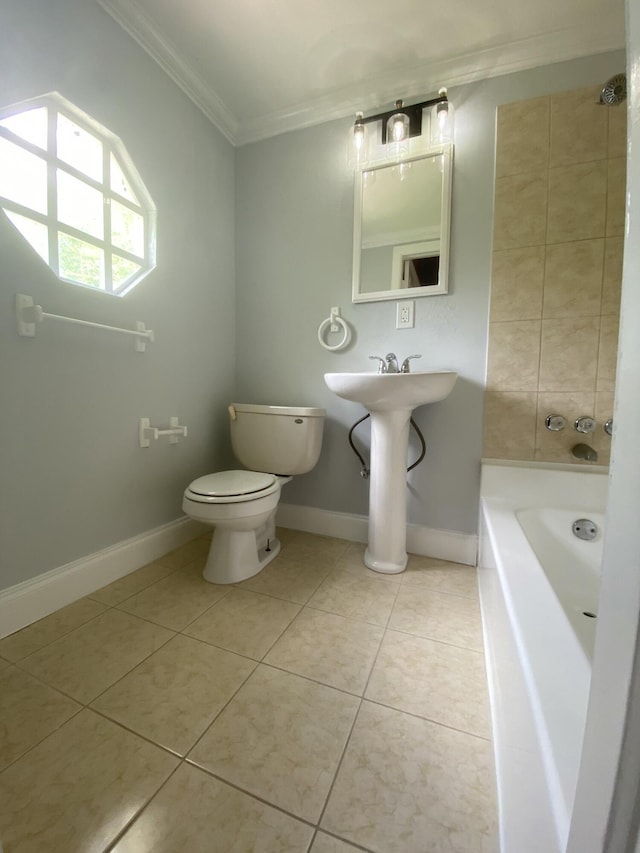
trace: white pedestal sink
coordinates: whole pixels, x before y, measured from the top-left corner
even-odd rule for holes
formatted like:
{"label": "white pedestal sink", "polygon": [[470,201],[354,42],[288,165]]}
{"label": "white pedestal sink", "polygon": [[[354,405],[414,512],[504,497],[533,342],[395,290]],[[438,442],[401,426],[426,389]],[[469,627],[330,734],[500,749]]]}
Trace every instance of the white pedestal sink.
{"label": "white pedestal sink", "polygon": [[407,460],[409,425],[413,408],[441,400],[449,395],[457,379],[457,373],[452,371],[427,371],[411,373],[328,373],[324,375],[326,384],[337,396],[362,404],[371,413],[371,460],[368,541],[364,562],[370,568],[381,573],[399,573],[405,569],[407,561],[406,544]]}

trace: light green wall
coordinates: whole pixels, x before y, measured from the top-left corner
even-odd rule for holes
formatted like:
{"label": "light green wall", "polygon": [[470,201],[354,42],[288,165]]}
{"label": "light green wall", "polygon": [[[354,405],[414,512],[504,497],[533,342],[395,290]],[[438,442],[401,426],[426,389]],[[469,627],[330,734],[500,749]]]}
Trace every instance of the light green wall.
{"label": "light green wall", "polygon": [[[55,89],[122,138],[158,208],[158,268],[122,300],[59,282],[0,213],[0,446],[0,588],[7,587],[180,517],[182,490],[198,474],[227,464],[228,444],[225,410],[234,387],[234,150],[148,56],[96,4],[75,0],[0,0],[0,103],[5,106]],[[18,337],[13,305],[16,292],[28,293],[47,311],[130,328],[138,318],[155,331],[156,341],[139,355],[128,338],[45,321],[32,339]],[[138,418],[147,417],[162,427],[173,414],[189,427],[189,438],[176,446],[160,440],[146,451],[137,446]]]}
{"label": "light green wall", "polygon": [[[496,108],[499,104],[598,83],[624,67],[624,54],[617,52],[500,77],[448,90],[456,109],[450,278],[449,295],[417,299],[414,330],[395,330],[395,302],[351,305],[351,235],[353,208],[353,177],[346,163],[345,143],[351,118],[242,147],[237,154],[237,232],[238,386],[240,396],[248,401],[326,406],[328,419],[322,456],[316,470],[287,486],[282,500],[343,512],[367,513],[367,483],[359,477],[359,463],[347,444],[347,430],[364,412],[361,407],[333,397],[324,385],[323,372],[373,369],[367,355],[423,353],[419,369],[453,368],[461,375],[451,396],[443,402],[417,411],[415,417],[426,437],[428,452],[425,462],[410,475],[409,522],[466,533],[476,532],[491,260]],[[357,332],[351,348],[339,353],[325,352],[318,344],[315,330],[336,304]]]}

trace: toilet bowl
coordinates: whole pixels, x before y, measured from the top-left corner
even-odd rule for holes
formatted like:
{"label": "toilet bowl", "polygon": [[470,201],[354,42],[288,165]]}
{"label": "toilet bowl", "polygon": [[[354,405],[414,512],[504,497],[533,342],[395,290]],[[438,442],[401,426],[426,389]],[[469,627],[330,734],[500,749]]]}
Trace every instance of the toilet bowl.
{"label": "toilet bowl", "polygon": [[236,583],[255,575],[277,556],[281,547],[275,532],[275,518],[282,487],[295,475],[305,473],[315,467],[320,453],[325,411],[319,408],[270,406],[247,404],[233,404],[229,408],[232,445],[235,456],[253,470],[230,470],[206,475],[193,481],[184,492],[182,507],[184,512],[193,519],[214,526],[214,533],[203,576],[207,581],[218,584]]}

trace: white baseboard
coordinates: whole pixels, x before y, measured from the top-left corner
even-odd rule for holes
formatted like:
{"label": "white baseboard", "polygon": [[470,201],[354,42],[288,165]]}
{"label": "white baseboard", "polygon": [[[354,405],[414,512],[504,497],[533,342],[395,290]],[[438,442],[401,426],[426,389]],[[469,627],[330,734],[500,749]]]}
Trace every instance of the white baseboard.
{"label": "white baseboard", "polygon": [[[368,535],[368,517],[330,511],[312,507],[285,504],[281,503],[278,508],[277,517],[277,524],[287,528],[359,542],[366,542]],[[444,530],[439,530],[413,524],[407,524],[407,550],[411,553],[476,566],[478,540],[477,535],[467,534]]]}
{"label": "white baseboard", "polygon": [[149,563],[201,534],[204,529],[203,525],[184,517],[52,570],[0,592],[0,637],[6,636],[36,621],[115,580]]}

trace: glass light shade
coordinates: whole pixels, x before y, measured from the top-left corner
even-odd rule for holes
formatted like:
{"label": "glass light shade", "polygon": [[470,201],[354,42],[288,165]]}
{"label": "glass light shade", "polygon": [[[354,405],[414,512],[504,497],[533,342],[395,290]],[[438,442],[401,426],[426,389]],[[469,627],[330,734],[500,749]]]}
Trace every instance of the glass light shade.
{"label": "glass light shade", "polygon": [[348,153],[348,160],[350,166],[357,169],[364,159],[366,147],[366,135],[365,126],[363,122],[363,113],[360,112],[356,114],[356,120],[349,132]]}
{"label": "glass light shade", "polygon": [[387,143],[400,143],[409,138],[410,126],[409,116],[405,113],[401,112],[397,112],[390,117],[387,122]]}
{"label": "glass light shade", "polygon": [[431,122],[431,140],[432,144],[440,144],[453,142],[453,125],[454,109],[452,103],[448,101],[437,103],[432,109]]}

